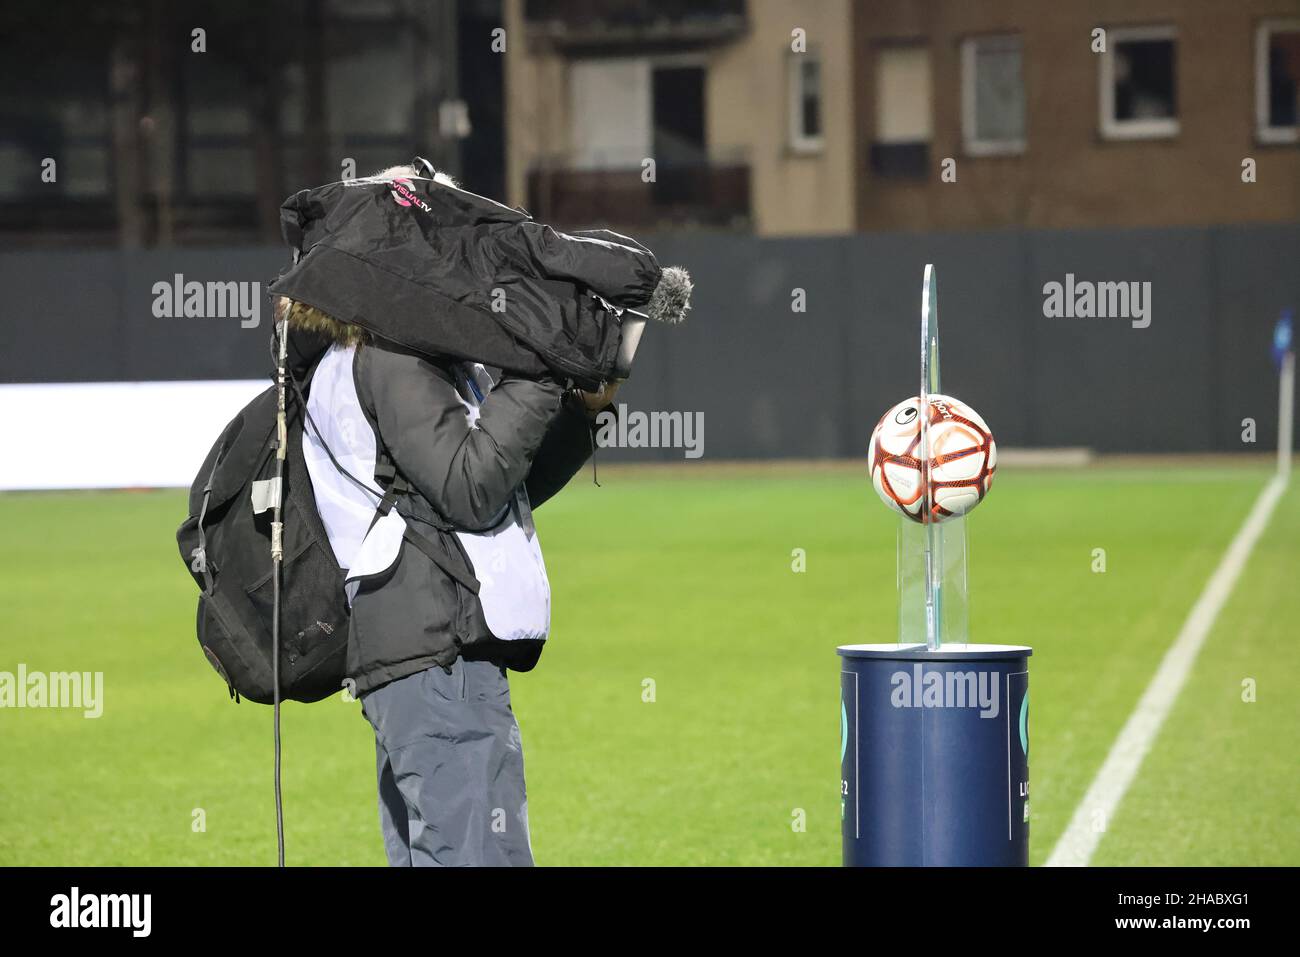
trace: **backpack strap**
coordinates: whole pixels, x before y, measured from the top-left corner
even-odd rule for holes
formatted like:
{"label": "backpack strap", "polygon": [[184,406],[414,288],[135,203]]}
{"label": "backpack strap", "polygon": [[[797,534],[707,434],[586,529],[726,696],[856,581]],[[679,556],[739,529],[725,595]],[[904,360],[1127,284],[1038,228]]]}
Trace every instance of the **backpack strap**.
{"label": "backpack strap", "polygon": [[206,536],[204,525],[210,499],[212,486],[216,472],[225,453],[225,444],[223,443],[218,451],[203,490],[203,498],[197,521],[198,547],[191,552],[192,560],[191,569],[203,576],[205,584],[205,592],[211,594],[214,589],[213,571],[206,552]]}
{"label": "backpack strap", "polygon": [[[477,597],[481,585],[470,568],[469,562],[457,538],[453,535],[461,560],[459,565],[449,559],[448,555],[411,527],[411,521],[403,516],[407,527],[402,537],[427,556],[434,564]],[[378,506],[370,528],[394,509],[399,496],[410,494],[412,489],[407,481],[396,468],[380,439],[382,451],[377,459],[375,474],[377,481],[386,491]],[[450,531],[451,527],[434,526],[445,532]]]}

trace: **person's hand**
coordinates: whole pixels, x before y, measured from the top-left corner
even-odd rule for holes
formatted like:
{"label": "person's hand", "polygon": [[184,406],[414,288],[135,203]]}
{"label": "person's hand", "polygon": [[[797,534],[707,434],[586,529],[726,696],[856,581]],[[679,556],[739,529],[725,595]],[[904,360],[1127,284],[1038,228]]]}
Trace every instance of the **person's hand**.
{"label": "person's hand", "polygon": [[598,392],[591,392],[578,390],[589,416],[594,416],[608,405],[612,403],[622,383],[621,381],[611,381],[605,383],[602,389]]}

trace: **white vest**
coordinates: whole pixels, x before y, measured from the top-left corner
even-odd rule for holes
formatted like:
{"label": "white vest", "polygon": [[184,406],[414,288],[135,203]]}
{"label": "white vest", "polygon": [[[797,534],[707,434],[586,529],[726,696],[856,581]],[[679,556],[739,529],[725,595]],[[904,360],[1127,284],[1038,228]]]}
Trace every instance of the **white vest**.
{"label": "white vest", "polygon": [[[352,602],[362,577],[387,571],[398,559],[406,523],[395,509],[370,528],[382,491],[374,480],[377,452],[375,435],[358,401],[353,376],[354,347],[334,345],[320,361],[313,378],[308,406],[313,423],[304,430],[303,451],[320,515],[338,563],[345,570],[348,601]],[[491,529],[481,532],[455,531],[472,563],[480,585],[479,599],[490,631],[501,640],[546,639],[550,622],[550,591],[539,540],[520,525],[520,518],[531,527],[530,507],[522,484],[515,492],[514,500]],[[471,427],[477,422],[481,400],[494,383],[482,365],[465,363],[459,368],[458,392]],[[337,460],[361,485],[336,469],[317,436],[317,429]]]}

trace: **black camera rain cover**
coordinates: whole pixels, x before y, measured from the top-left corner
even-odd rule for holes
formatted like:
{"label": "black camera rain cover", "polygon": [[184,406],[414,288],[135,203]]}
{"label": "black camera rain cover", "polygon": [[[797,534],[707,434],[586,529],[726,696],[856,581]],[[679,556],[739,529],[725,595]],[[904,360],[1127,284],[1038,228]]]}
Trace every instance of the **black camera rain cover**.
{"label": "black camera rain cover", "polygon": [[650,298],[662,273],[652,253],[634,240],[603,230],[566,234],[532,220],[526,213],[431,179],[413,177],[392,179],[353,179],[295,193],[281,205],[283,238],[300,254],[298,261],[270,285],[270,292],[312,305],[331,316],[423,354],[475,360],[524,376],[549,374],[592,390],[611,377],[621,335],[618,309],[642,307]]}

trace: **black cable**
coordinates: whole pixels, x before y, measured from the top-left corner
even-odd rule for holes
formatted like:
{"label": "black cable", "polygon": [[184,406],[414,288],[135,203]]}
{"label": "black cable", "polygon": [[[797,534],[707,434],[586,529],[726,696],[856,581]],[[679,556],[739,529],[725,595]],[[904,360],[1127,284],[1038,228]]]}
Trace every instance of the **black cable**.
{"label": "black cable", "polygon": [[[273,681],[274,685],[273,700],[274,772],[274,787],[276,812],[278,867],[285,868],[285,851],[281,777],[281,745],[279,655],[279,625],[278,614],[273,624],[272,648],[273,660]],[[280,585],[280,569],[276,567],[274,581],[274,602],[278,609]]]}
{"label": "black cable", "polygon": [[[273,550],[273,576],[272,666],[273,676],[273,731],[274,749],[273,776],[277,837],[277,861],[280,868],[285,867],[285,850],[281,774],[280,628],[283,551],[283,531],[280,527],[280,557],[276,558]],[[274,522],[280,526],[284,496],[284,465],[287,453],[287,429],[283,429],[287,415],[287,399],[284,386],[284,378],[288,374],[285,353],[287,342],[277,343],[277,461],[276,465],[277,485],[277,498],[274,511]],[[287,330],[274,338],[287,338]]]}

